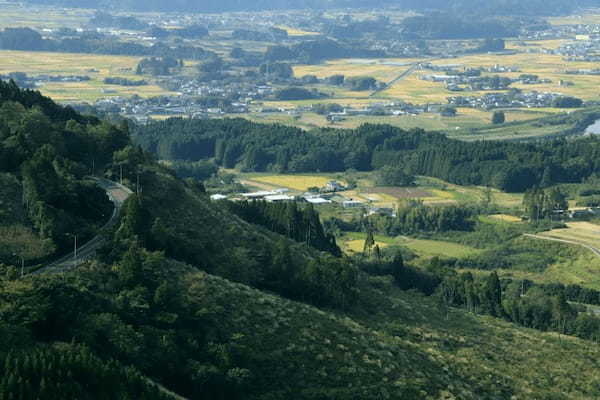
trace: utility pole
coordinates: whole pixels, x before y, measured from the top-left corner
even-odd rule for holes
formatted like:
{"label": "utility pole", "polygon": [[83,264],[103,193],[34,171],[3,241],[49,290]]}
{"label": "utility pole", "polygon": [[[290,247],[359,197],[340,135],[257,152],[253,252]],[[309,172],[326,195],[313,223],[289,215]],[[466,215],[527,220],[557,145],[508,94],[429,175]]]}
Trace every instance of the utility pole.
{"label": "utility pole", "polygon": [[74,235],[74,267],[77,267],[77,235]]}
{"label": "utility pole", "polygon": [[18,253],[13,253],[13,256],[18,257],[20,257],[21,261],[21,278],[23,278],[24,274],[24,257],[21,255],[16,254]]}

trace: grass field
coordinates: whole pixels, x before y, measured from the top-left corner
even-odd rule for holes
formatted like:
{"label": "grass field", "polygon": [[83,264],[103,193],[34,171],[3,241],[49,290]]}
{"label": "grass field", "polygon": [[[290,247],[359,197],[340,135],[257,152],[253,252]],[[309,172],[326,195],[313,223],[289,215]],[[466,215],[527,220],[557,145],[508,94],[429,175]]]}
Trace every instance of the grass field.
{"label": "grass field", "polygon": [[347,77],[368,76],[372,77],[380,81],[389,82],[401,74],[408,69],[410,64],[419,60],[409,59],[388,59],[384,60],[348,59],[340,59],[338,60],[332,60],[322,64],[316,65],[298,65],[293,68],[295,77],[301,77],[305,75],[314,75],[320,78],[325,78],[334,75],[340,74]]}
{"label": "grass field", "polygon": [[311,32],[286,26],[276,26],[277,28],[285,30],[287,32],[288,36],[295,37],[297,37],[319,35],[319,32]]}
{"label": "grass field", "polygon": [[[129,96],[135,94],[146,97],[170,93],[155,85],[129,87],[103,84],[103,78],[110,76],[140,79],[134,72],[140,57],[81,54],[68,53],[11,51],[1,50],[0,55],[0,74],[5,74],[11,72],[23,72],[33,76],[41,74],[62,75],[85,75],[90,76],[91,80],[86,82],[68,83],[48,83],[39,88],[43,94],[47,95],[58,101],[93,101],[99,98],[114,96]],[[102,93],[103,88],[114,90],[114,93]]]}
{"label": "grass field", "polygon": [[542,233],[539,235],[572,241],[589,245],[600,249],[600,225],[587,222],[572,222],[566,224],[568,228],[562,229],[557,229]]}
{"label": "grass field", "polygon": [[[256,113],[240,115],[236,114],[230,117],[242,117],[259,123],[278,123],[309,130],[320,127],[332,127],[350,129],[354,129],[365,123],[378,124],[387,124],[404,129],[420,128],[430,131],[442,131],[452,137],[456,137],[465,140],[480,140],[482,135],[487,135],[489,130],[490,137],[494,136],[503,137],[514,137],[515,130],[507,129],[490,125],[492,113],[485,111],[468,108],[459,108],[456,117],[444,117],[438,114],[427,113],[418,115],[386,116],[357,116],[333,123],[327,120],[325,116],[314,113],[304,113],[298,118],[284,113]],[[320,103],[336,103],[343,106],[364,107],[370,104],[382,103],[380,99],[358,98],[334,98],[307,102],[302,105],[310,105]],[[505,112],[507,122],[515,122],[526,121],[549,115],[550,111],[535,111],[511,110]],[[294,102],[264,102],[264,106],[290,108],[295,107]],[[478,134],[471,133],[472,130],[476,130]]]}
{"label": "grass field", "polygon": [[[527,279],[539,283],[554,283],[559,282],[566,285],[571,284],[576,284],[598,290],[600,290],[600,259],[590,251],[579,247],[578,256],[568,259],[564,259],[559,263],[551,265],[543,272],[529,272],[518,270],[507,270],[501,269],[497,271],[500,276],[516,279]],[[467,270],[473,273],[480,273],[476,270]]]}
{"label": "grass field", "polygon": [[591,13],[589,14],[573,15],[569,16],[559,17],[554,17],[548,18],[548,22],[553,25],[567,25],[590,24],[600,24],[600,13]]}
{"label": "grass field", "polygon": [[66,27],[73,28],[79,28],[89,20],[93,15],[95,11],[88,9],[73,9],[53,7],[26,5],[15,3],[2,2],[0,5],[0,28],[13,27],[22,27],[26,26],[35,29]]}
{"label": "grass field", "polygon": [[491,215],[488,217],[494,219],[499,220],[505,222],[518,223],[522,222],[521,218],[516,217],[512,215],[502,214],[494,214],[496,215]]}
{"label": "grass field", "polygon": [[329,176],[317,175],[248,175],[248,180],[254,181],[276,187],[288,188],[300,192],[306,192],[311,187],[322,187],[334,178]]}
{"label": "grass field", "polygon": [[[487,188],[476,186],[462,186],[449,183],[436,178],[426,177],[422,177],[417,180],[418,187],[434,193],[435,198],[424,198],[425,203],[432,203],[439,202],[440,199],[449,200],[456,202],[481,202],[485,197]],[[495,189],[491,189],[492,201],[497,204],[504,207],[519,207],[522,203],[522,194],[512,193],[506,193]]]}
{"label": "grass field", "polygon": [[[454,243],[443,241],[417,239],[405,237],[392,238],[380,235],[375,235],[374,238],[377,245],[382,248],[392,245],[404,246],[415,252],[418,256],[427,258],[437,256],[443,257],[460,258],[477,254],[479,250],[466,246]],[[350,232],[344,234],[340,241],[345,252],[350,253],[362,253],[366,234],[359,232]]]}

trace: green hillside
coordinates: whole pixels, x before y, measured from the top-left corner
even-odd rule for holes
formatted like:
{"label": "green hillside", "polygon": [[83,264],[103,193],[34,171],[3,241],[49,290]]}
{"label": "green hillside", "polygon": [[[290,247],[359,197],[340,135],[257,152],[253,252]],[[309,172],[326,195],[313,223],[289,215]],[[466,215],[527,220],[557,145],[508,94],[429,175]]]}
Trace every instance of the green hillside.
{"label": "green hillside", "polygon": [[[7,188],[1,195],[2,237],[5,244],[19,236],[7,231],[13,227],[29,233],[31,241],[21,240],[21,248],[33,252],[37,240],[59,248],[76,225],[83,223],[82,233],[100,233],[106,240],[95,258],[68,272],[17,276],[18,260],[7,250],[0,262],[0,399],[172,399],[171,391],[189,399],[234,400],[319,399],[587,399],[600,397],[599,350],[594,344],[600,337],[600,320],[579,303],[600,306],[600,292],[575,286],[539,285],[526,281],[499,279],[495,272],[472,275],[453,268],[437,257],[417,263],[404,249],[373,250],[350,258],[337,253],[315,211],[308,206],[229,205],[210,201],[200,181],[181,179],[128,140],[126,127],[119,128],[75,114],[31,93],[0,84],[0,178]],[[137,192],[124,203],[117,225],[99,232],[111,205],[102,191],[86,178],[91,168],[108,178],[121,179]],[[439,226],[451,215],[457,230],[472,216],[457,209],[443,211],[414,207],[419,213],[408,221],[415,230],[433,215]],[[488,241],[506,242],[526,228],[511,228],[489,223]],[[448,239],[479,247],[482,229],[448,234]],[[481,266],[509,248],[474,254],[473,263]],[[520,240],[516,265],[527,264],[527,240]],[[533,254],[542,254],[550,247],[532,245]],[[556,257],[569,258],[575,253],[562,248]],[[50,129],[40,134],[40,124]]]}

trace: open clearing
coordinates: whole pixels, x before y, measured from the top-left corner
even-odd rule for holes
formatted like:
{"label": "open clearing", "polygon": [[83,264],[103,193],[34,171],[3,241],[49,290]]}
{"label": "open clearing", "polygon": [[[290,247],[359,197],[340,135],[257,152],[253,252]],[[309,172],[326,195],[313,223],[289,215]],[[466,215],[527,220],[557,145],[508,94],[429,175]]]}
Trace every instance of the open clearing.
{"label": "open clearing", "polygon": [[432,193],[423,190],[418,188],[396,187],[373,187],[371,188],[366,188],[363,192],[367,194],[378,193],[383,193],[391,196],[397,199],[420,198],[424,198],[433,197]]}
{"label": "open clearing", "polygon": [[288,188],[300,192],[306,192],[311,187],[324,187],[332,178],[326,176],[312,175],[268,175],[264,176],[248,176],[249,181],[254,181],[270,185],[274,187]]}
{"label": "open clearing", "polygon": [[[273,113],[231,114],[230,117],[240,117],[261,123],[278,123],[296,127],[307,130],[322,127],[330,127],[354,129],[365,123],[376,124],[387,124],[404,129],[418,128],[430,131],[443,131],[449,136],[459,138],[463,140],[481,140],[482,136],[494,136],[508,138],[516,135],[523,136],[520,129],[513,127],[499,127],[490,125],[492,112],[467,108],[458,108],[456,117],[445,117],[438,114],[429,113],[417,115],[383,116],[355,116],[333,123],[327,120],[325,115],[307,112],[298,117],[280,113]],[[363,108],[367,106],[381,103],[381,99],[375,99],[374,98],[335,98],[314,100],[299,102],[267,101],[263,103],[265,107],[290,109],[298,105],[328,104],[335,103],[347,107]],[[506,122],[514,122],[532,120],[549,115],[552,111],[540,111],[518,110],[511,109],[505,112]],[[489,126],[489,131],[479,131],[484,126]],[[471,129],[477,129],[477,134],[471,133]],[[539,127],[536,132],[542,133]],[[555,131],[563,127],[555,127]]]}
{"label": "open clearing", "polygon": [[490,215],[489,217],[493,219],[499,220],[505,222],[510,222],[515,223],[522,222],[521,218],[516,217],[511,215],[503,214],[496,214],[494,215]]}
{"label": "open clearing", "polygon": [[[576,284],[593,289],[600,290],[600,258],[587,249],[573,245],[580,249],[578,256],[570,259],[563,259],[562,262],[550,265],[544,272],[527,272],[518,270],[504,269],[497,270],[499,275],[503,277],[517,279],[527,279],[539,283],[553,283],[560,282],[565,285],[572,284]],[[478,270],[468,270],[469,272],[478,273]]]}
{"label": "open clearing", "polygon": [[556,229],[546,232],[540,233],[539,236],[545,236],[553,238],[568,240],[589,245],[600,249],[600,225],[587,222],[572,222],[566,224],[568,228],[560,229]]}
{"label": "open clearing", "polygon": [[295,77],[301,77],[305,75],[314,75],[320,78],[325,78],[334,75],[340,74],[347,77],[368,76],[372,77],[380,81],[389,82],[407,70],[411,64],[419,60],[411,59],[387,59],[383,60],[373,59],[340,59],[329,61],[325,63],[317,65],[297,65],[293,67]]}
{"label": "open clearing", "polygon": [[[395,238],[392,238],[380,235],[375,235],[374,238],[377,245],[382,248],[392,245],[404,246],[415,252],[421,257],[432,257],[436,256],[443,257],[458,258],[465,257],[477,254],[480,250],[459,244],[449,242],[432,240],[417,239],[400,236]],[[340,240],[340,244],[347,253],[359,253],[363,251],[366,234],[361,232],[350,232],[344,234]]]}

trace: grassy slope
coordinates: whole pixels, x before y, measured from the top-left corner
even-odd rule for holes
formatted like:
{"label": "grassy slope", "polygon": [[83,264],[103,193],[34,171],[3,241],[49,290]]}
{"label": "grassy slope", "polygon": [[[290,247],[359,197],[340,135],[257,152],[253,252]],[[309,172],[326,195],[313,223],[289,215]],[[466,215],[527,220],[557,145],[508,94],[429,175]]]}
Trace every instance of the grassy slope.
{"label": "grassy slope", "polygon": [[[473,381],[471,389],[477,393],[478,398],[490,398],[507,399],[512,394],[521,399],[589,399],[598,397],[598,383],[600,378],[597,372],[599,349],[582,340],[526,329],[492,318],[472,315],[460,310],[452,310],[448,318],[428,299],[392,288],[388,293],[391,302],[380,304],[378,312],[373,312],[366,323],[371,326],[410,341],[452,366],[452,370]],[[486,385],[479,392],[478,385]]]}
{"label": "grassy slope", "polygon": [[492,318],[472,315],[460,310],[450,310],[448,317],[431,299],[412,292],[402,292],[393,287],[386,278],[376,278],[378,289],[374,290],[365,285],[361,291],[362,309],[350,316],[338,315],[268,294],[203,273],[192,273],[186,277],[187,294],[198,298],[209,309],[215,307],[224,311],[219,316],[221,333],[254,350],[257,359],[268,365],[270,385],[281,380],[292,383],[297,394],[308,395],[314,388],[328,388],[330,397],[353,395],[363,399],[494,399],[517,398],[589,399],[598,394],[600,349],[584,341],[523,328]]}
{"label": "grassy slope", "polygon": [[463,380],[449,369],[442,360],[437,360],[425,351],[416,347],[409,341],[373,330],[351,319],[268,294],[203,273],[195,273],[187,277],[189,294],[200,298],[208,307],[221,307],[225,312],[220,315],[222,334],[235,334],[239,344],[252,349],[257,359],[267,366],[270,373],[269,382],[265,382],[266,388],[279,382],[293,382],[294,390],[304,398],[312,391],[321,388],[328,388],[331,395],[353,395],[365,399],[400,398],[412,399],[423,398],[430,394],[433,398],[451,382],[459,389],[453,393],[469,392]]}

